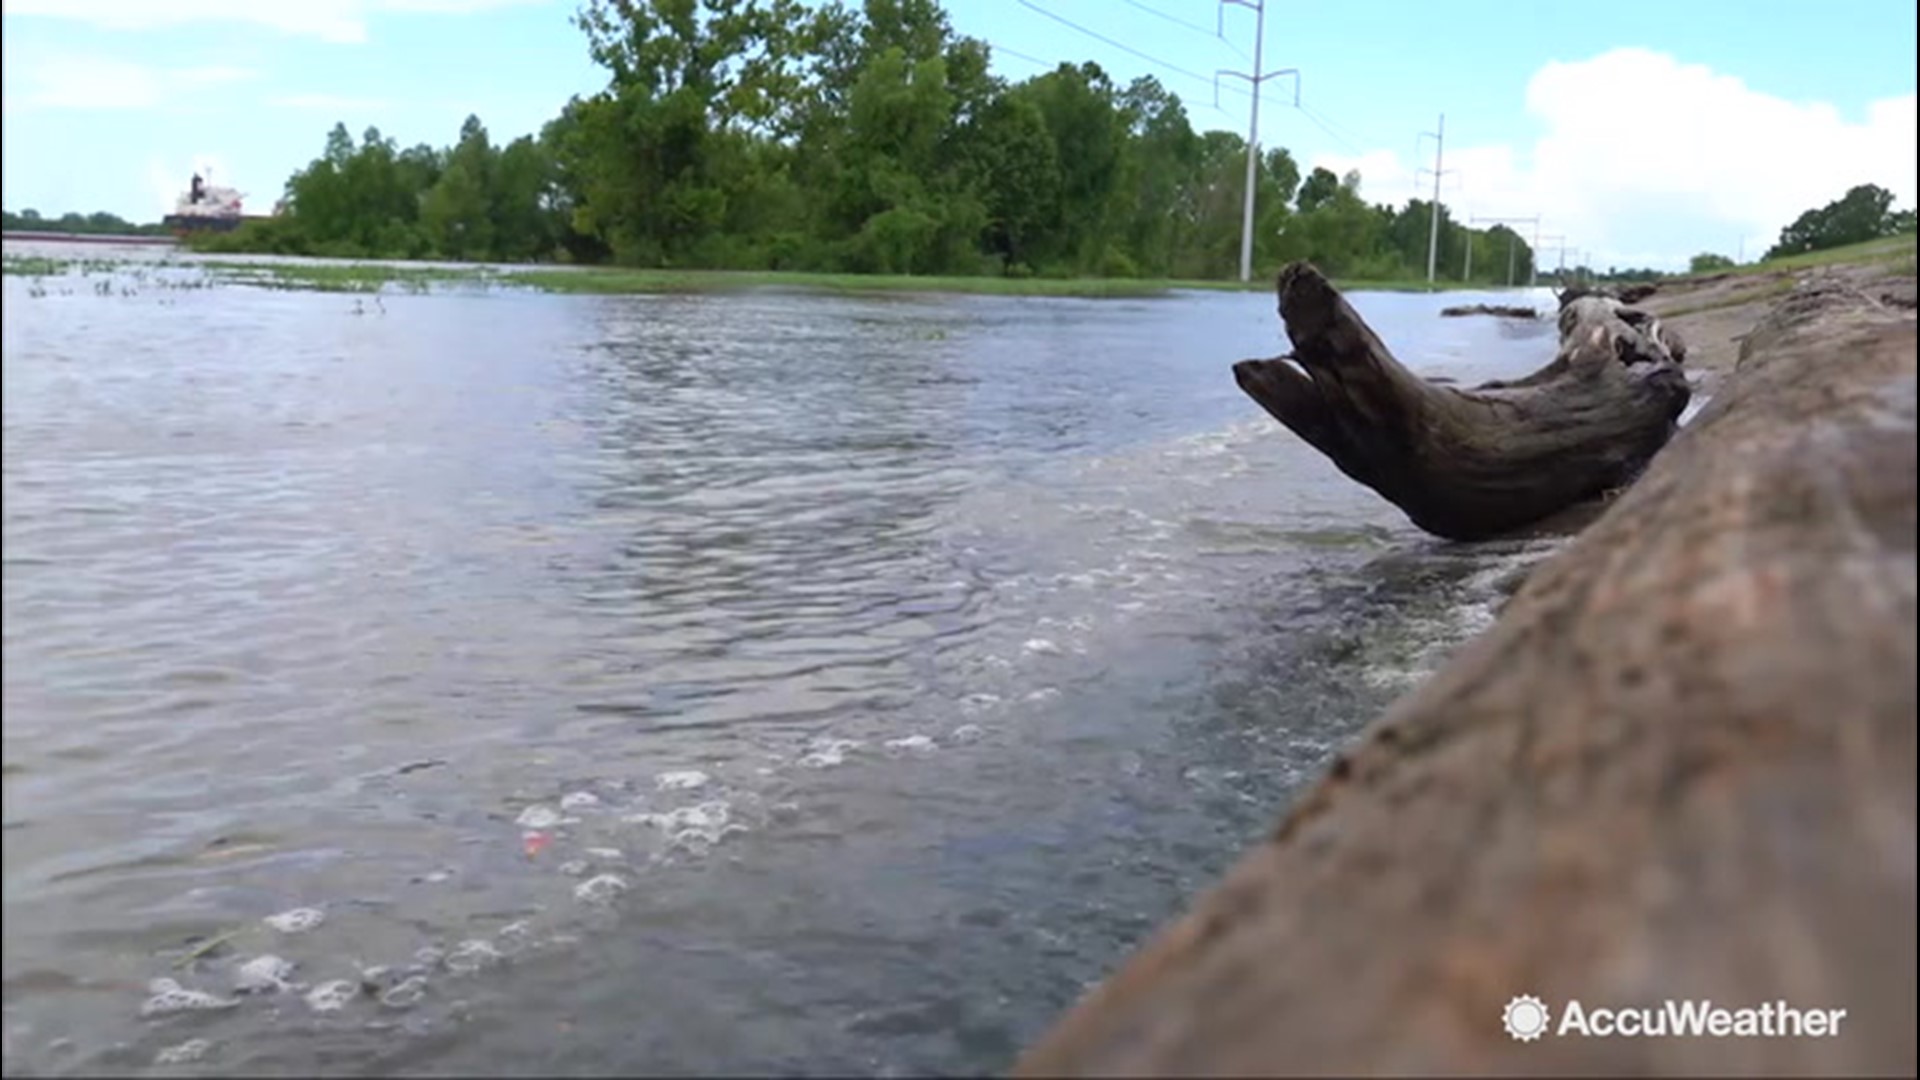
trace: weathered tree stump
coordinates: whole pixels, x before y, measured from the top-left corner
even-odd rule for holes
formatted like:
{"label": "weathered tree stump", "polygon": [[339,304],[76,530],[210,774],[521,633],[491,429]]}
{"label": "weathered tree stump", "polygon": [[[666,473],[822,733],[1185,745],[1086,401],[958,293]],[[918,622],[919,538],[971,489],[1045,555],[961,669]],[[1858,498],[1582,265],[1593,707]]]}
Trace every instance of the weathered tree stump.
{"label": "weathered tree stump", "polygon": [[[1916,341],[1914,314],[1835,284],[1813,284],[1789,297],[1745,339],[1739,365],[1717,396],[1603,516],[1530,576],[1493,625],[1381,718],[1228,877],[1084,1000],[1020,1061],[1027,1076],[1410,1075],[1914,1075],[1916,1064]],[[1707,1000],[1732,1010],[1770,1006],[1848,1010],[1835,1035],[1806,1037],[1582,1037],[1557,1031],[1575,999],[1588,1010]],[[1538,1041],[1518,1042],[1502,1029],[1503,1006],[1523,993],[1544,999],[1553,1025]]]}
{"label": "weathered tree stump", "polygon": [[1279,309],[1295,351],[1281,358],[1241,361],[1233,366],[1239,387],[1283,424],[1331,459],[1342,472],[1398,505],[1420,527],[1439,536],[1470,541],[1505,533],[1627,484],[1669,439],[1691,394],[1680,361],[1652,317],[1606,297],[1579,297],[1560,310],[1560,351],[1549,365],[1520,380],[1461,389],[1425,381],[1403,368],[1333,286],[1312,265],[1295,262],[1278,275]]}

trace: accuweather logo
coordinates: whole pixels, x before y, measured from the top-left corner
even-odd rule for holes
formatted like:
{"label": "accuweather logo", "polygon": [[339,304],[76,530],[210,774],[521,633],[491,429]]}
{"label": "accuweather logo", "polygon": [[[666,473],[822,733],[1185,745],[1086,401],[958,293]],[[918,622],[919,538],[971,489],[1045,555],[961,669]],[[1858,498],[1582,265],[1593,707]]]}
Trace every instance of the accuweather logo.
{"label": "accuweather logo", "polygon": [[1537,996],[1522,995],[1512,998],[1502,1011],[1502,1026],[1516,1041],[1533,1042],[1545,1035],[1599,1037],[1821,1038],[1839,1036],[1847,1009],[1798,1008],[1781,1001],[1731,1009],[1708,1000],[1666,1000],[1658,1006],[1617,1008],[1588,1007],[1578,1000],[1570,1000],[1559,1010],[1557,1025],[1552,1010]]}

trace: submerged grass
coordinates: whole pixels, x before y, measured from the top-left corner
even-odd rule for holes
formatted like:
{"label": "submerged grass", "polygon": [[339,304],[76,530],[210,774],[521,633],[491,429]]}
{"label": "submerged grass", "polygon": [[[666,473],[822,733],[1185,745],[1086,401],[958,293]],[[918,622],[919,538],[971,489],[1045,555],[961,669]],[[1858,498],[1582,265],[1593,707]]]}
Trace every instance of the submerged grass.
{"label": "submerged grass", "polygon": [[[522,288],[550,293],[599,295],[709,293],[762,289],[791,289],[847,293],[919,293],[1097,298],[1130,298],[1160,296],[1176,290],[1268,291],[1272,283],[1264,278],[1246,283],[1235,281],[1102,278],[1034,278],[892,275],[774,271],[728,271],[577,267],[420,267],[375,263],[323,264],[247,264],[207,263],[207,267],[233,280],[267,277],[250,283],[333,291],[369,291],[391,283],[424,289],[435,284]],[[1347,290],[1426,291],[1426,282],[1354,282],[1339,283]]]}
{"label": "submerged grass", "polygon": [[[436,287],[518,288],[550,293],[594,295],[712,293],[759,289],[789,289],[843,293],[901,293],[1098,298],[1144,298],[1185,290],[1268,292],[1273,286],[1270,276],[1248,281],[1103,278],[1038,278],[888,275],[775,271],[726,271],[542,266],[460,266],[365,262],[261,262],[230,260],[163,261],[64,260],[39,256],[9,256],[5,272],[40,277],[120,271],[139,275],[156,266],[200,271],[211,281],[252,287],[327,292],[374,293],[390,286],[421,293]],[[1447,282],[1434,287],[1420,280],[1343,280],[1336,283],[1346,291],[1441,291],[1469,287]]]}

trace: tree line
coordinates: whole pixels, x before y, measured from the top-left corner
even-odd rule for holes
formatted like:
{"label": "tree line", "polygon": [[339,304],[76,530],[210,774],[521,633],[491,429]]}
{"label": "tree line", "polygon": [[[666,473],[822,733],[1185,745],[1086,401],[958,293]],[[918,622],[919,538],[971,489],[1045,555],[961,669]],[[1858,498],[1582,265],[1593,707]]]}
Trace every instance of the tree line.
{"label": "tree line", "polygon": [[[1915,210],[1894,211],[1894,194],[1874,183],[1853,186],[1840,198],[1820,207],[1807,210],[1782,230],[1777,241],[1761,258],[1765,261],[1838,248],[1887,237],[1915,234],[1917,224]],[[1708,252],[1695,255],[1690,262],[1689,271],[1696,274],[1726,270],[1737,266],[1735,260],[1722,254]]]}
{"label": "tree line", "polygon": [[[571,98],[539,133],[496,146],[480,119],[469,117],[452,146],[403,148],[370,127],[356,143],[343,124],[331,129],[321,155],[287,181],[284,214],[196,242],[210,248],[337,256],[602,263],[657,267],[934,274],[1218,278],[1238,271],[1247,143],[1228,131],[1196,130],[1180,98],[1149,76],[1120,86],[1095,63],[1067,64],[1017,82],[992,75],[987,43],[954,32],[938,0],[869,0],[812,7],[795,0],[593,0],[574,17],[609,82],[599,93]],[[1419,199],[1397,208],[1364,200],[1359,175],[1302,170],[1289,150],[1274,147],[1257,159],[1255,253],[1260,267],[1307,257],[1337,277],[1380,280],[1424,277],[1431,210]],[[1442,279],[1460,281],[1472,242],[1474,281],[1499,282],[1531,274],[1533,251],[1505,227],[1472,231],[1442,208],[1438,262]]]}
{"label": "tree line", "polygon": [[108,212],[85,214],[70,212],[56,218],[44,217],[37,209],[27,208],[20,212],[0,211],[0,227],[7,231],[60,233],[74,235],[165,235],[167,231],[163,225],[156,223],[137,225]]}

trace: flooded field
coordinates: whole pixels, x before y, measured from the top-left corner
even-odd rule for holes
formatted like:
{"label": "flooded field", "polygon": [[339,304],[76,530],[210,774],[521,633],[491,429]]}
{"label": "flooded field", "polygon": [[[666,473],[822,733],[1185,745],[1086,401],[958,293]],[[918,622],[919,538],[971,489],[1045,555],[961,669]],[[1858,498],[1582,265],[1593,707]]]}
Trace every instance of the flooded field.
{"label": "flooded field", "polygon": [[[1232,384],[1229,362],[1285,350],[1269,295],[1191,293],[1137,300],[825,295],[770,289],[722,295],[566,296],[455,286],[363,296],[197,284],[194,270],[88,267],[4,279],[4,1024],[7,1073],[914,1074],[994,1071],[1260,833],[1359,727],[1491,614],[1502,576],[1543,548],[1434,542],[1258,411]],[[1436,317],[1439,307],[1483,298],[1377,294],[1354,300],[1410,367],[1466,380],[1523,372],[1551,356],[1552,326]]]}

